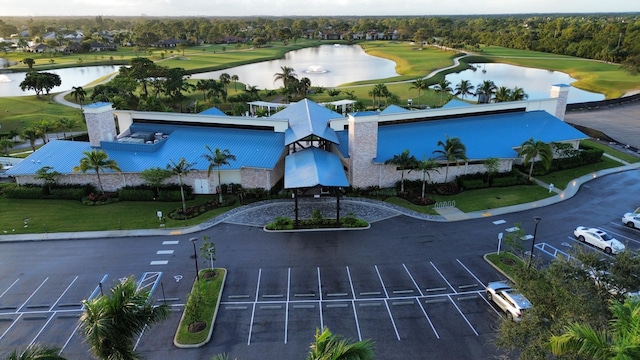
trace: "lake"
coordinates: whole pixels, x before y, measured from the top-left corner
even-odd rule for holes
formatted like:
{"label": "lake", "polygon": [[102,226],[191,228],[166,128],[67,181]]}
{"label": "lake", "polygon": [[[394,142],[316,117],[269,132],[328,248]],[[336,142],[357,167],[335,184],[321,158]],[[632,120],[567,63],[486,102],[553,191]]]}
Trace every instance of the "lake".
{"label": "lake", "polygon": [[[469,69],[458,73],[449,74],[445,77],[451,84],[452,90],[462,80],[469,80],[474,87],[486,80],[493,81],[497,87],[504,86],[511,89],[517,86],[524,89],[530,100],[537,99],[544,99],[550,97],[551,86],[555,84],[565,84],[569,85],[576,80],[572,78],[567,74],[562,72],[516,66],[512,65],[497,63],[489,63],[485,64],[474,64],[476,70]],[[571,87],[568,94],[568,103],[576,103],[605,100],[605,96],[602,94],[590,92]]]}
{"label": "lake", "polygon": [[293,68],[298,79],[305,77],[311,79],[311,86],[334,87],[347,83],[356,81],[387,78],[400,75],[395,71],[395,62],[390,60],[368,55],[359,45],[341,45],[335,44],[301,49],[286,53],[283,59],[274,60],[240,66],[224,70],[201,73],[192,75],[191,79],[219,79],[221,73],[238,76],[240,81],[251,86],[255,86],[259,89],[277,89],[283,86],[281,81],[274,82],[274,74],[282,72],[281,67],[288,67]]}
{"label": "lake", "polygon": [[[86,66],[61,69],[47,70],[46,72],[58,74],[61,79],[61,86],[52,89],[52,93],[56,93],[69,90],[73,87],[84,86],[98,79],[118,71],[121,66]],[[24,80],[26,73],[23,72],[19,73],[0,73],[0,97],[26,96],[35,95],[35,91],[22,91],[19,85]]]}

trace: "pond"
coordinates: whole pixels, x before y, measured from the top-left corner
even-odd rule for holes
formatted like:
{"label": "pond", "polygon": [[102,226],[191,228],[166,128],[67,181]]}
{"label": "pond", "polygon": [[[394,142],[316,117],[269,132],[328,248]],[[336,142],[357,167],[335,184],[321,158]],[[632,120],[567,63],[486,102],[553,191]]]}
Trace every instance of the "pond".
{"label": "pond", "polygon": [[[562,72],[516,66],[512,65],[497,63],[488,63],[486,64],[473,64],[476,70],[471,69],[465,70],[459,73],[448,74],[445,79],[450,81],[452,90],[462,80],[468,80],[474,87],[486,80],[493,81],[497,87],[504,86],[511,89],[517,86],[524,89],[530,100],[550,98],[551,85],[558,84],[565,84],[569,85],[576,80],[572,78],[567,74]],[[602,94],[590,92],[571,87],[568,94],[568,103],[576,103],[605,100],[605,96]],[[470,98],[477,100],[474,96]]]}
{"label": "pond", "polygon": [[[70,90],[74,87],[81,86],[85,86],[93,81],[118,71],[121,66],[85,66],[71,68],[48,70],[46,72],[54,73],[59,75],[62,83],[61,86],[53,88],[51,93],[55,93]],[[0,97],[24,96],[35,95],[35,91],[21,91],[20,84],[24,79],[27,73],[21,72],[19,73],[0,73]]]}
{"label": "pond", "polygon": [[396,62],[390,60],[368,55],[359,45],[342,45],[334,44],[302,49],[286,53],[283,59],[274,60],[240,66],[224,70],[196,74],[192,75],[191,79],[219,79],[221,73],[238,76],[239,81],[260,89],[277,89],[283,86],[281,81],[274,82],[274,74],[282,72],[281,67],[286,66],[294,69],[298,79],[305,77],[311,79],[311,86],[334,87],[343,84],[356,81],[387,78],[400,75],[395,71]]}

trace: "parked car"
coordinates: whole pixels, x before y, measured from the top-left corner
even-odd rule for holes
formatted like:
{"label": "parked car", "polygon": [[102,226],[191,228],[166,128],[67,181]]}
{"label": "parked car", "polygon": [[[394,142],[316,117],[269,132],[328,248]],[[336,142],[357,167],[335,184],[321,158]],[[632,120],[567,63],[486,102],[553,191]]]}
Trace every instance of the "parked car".
{"label": "parked car", "polygon": [[608,254],[617,254],[625,250],[625,245],[602,230],[597,228],[589,228],[582,226],[578,226],[574,231],[575,236],[579,241],[588,243],[602,250]]}
{"label": "parked car", "polygon": [[488,300],[492,301],[503,310],[508,318],[515,321],[519,321],[523,313],[532,307],[532,305],[526,297],[515,290],[507,283],[503,281],[498,281],[496,282],[490,282],[486,288],[486,295]]}
{"label": "parked car", "polygon": [[631,228],[640,228],[640,214],[635,212],[633,213],[626,213],[622,218],[622,222],[627,226]]}

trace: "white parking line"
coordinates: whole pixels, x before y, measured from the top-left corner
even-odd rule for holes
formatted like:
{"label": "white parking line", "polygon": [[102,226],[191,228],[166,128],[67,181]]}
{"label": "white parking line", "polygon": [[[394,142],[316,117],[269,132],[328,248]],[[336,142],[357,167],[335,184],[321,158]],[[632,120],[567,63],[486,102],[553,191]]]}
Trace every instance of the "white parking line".
{"label": "white parking line", "polygon": [[53,312],[53,313],[46,322],[41,328],[29,344],[29,346],[31,346],[35,343],[37,339],[47,326],[55,316],[57,312]]}
{"label": "white parking line", "polygon": [[436,266],[430,260],[430,263],[432,266],[437,272],[441,277],[447,284],[453,292],[457,292],[456,291],[454,288],[448,281]]}
{"label": "white parking line", "polygon": [[[359,322],[355,305],[355,301],[352,301],[352,306],[354,314],[356,327],[357,329],[358,337],[359,341],[362,341],[361,331],[360,329]],[[355,293],[351,275],[350,270],[348,266],[346,266],[346,270],[348,277],[352,295],[352,298],[355,299]]]}
{"label": "white parking line", "polygon": [[318,266],[317,269],[318,288],[319,294],[319,300],[318,304],[319,306],[320,324],[321,329],[324,329],[323,318],[322,303],[323,297],[321,281],[320,269]]}
{"label": "white parking line", "polygon": [[385,285],[378,268],[377,265],[374,265],[374,267],[378,276],[379,280],[384,291],[386,299],[387,298],[389,298],[389,296]]}
{"label": "white parking line", "polygon": [[16,312],[19,312],[29,301],[44,284],[48,281],[49,277],[47,277],[32,293],[22,305],[18,308],[17,308]]}
{"label": "white parking line", "polygon": [[159,250],[155,253],[158,255],[170,255],[174,254],[174,250]]}
{"label": "white parking line", "polygon": [[450,295],[447,295],[451,302],[456,308],[459,313],[463,318],[465,321],[475,334],[477,336],[479,335],[475,329],[464,314],[451,297]]}
{"label": "white parking line", "polygon": [[0,337],[0,339],[1,341],[4,337],[12,328],[18,321],[21,318],[22,314],[23,313],[20,313],[15,321],[13,321],[11,325],[10,325]]}
{"label": "white parking line", "polygon": [[0,298],[1,298],[16,284],[19,280],[19,278],[15,280],[1,295],[0,293]]}
{"label": "white parking line", "polygon": [[255,313],[256,305],[258,301],[258,296],[260,287],[261,273],[261,269],[260,267],[258,274],[256,293],[253,305],[250,324],[247,345],[250,345],[251,341],[251,337],[254,319]]}
{"label": "white parking line", "polygon": [[53,310],[53,309],[65,294],[68,291],[78,278],[80,276],[76,276],[73,280],[67,287],[54,303],[49,309],[49,311]]}
{"label": "white parking line", "polygon": [[291,268],[288,268],[287,281],[287,297],[286,301],[287,301],[285,309],[285,316],[284,337],[284,341],[285,345],[287,342],[288,336],[288,324],[289,306],[290,294],[291,274]]}
{"label": "white parking line", "polygon": [[412,281],[414,285],[418,290],[420,294],[420,296],[424,296],[424,295],[414,278],[404,263],[402,265]]}
{"label": "white parking line", "polygon": [[[399,332],[398,331],[394,320],[387,301],[385,300],[384,302],[391,322],[395,332],[397,339],[400,340]],[[377,265],[374,265],[377,275],[385,293],[385,297],[388,299],[389,297],[387,289],[385,284],[382,278],[378,268]]]}
{"label": "white parking line", "polygon": [[150,265],[164,265],[168,264],[168,260],[154,260],[156,261],[152,261],[151,260]]}
{"label": "white parking line", "polygon": [[493,222],[494,225],[498,225],[506,223],[506,221],[501,219],[502,220],[498,220],[494,221]]}
{"label": "white parking line", "polygon": [[480,284],[484,287],[486,287],[486,285],[472,272],[458,259],[455,260],[472,276],[479,284]]}
{"label": "white parking line", "polygon": [[175,245],[179,244],[179,241],[164,241],[163,240],[162,245]]}
{"label": "white parking line", "polygon": [[421,302],[418,299],[418,304],[420,307],[423,313],[436,337],[438,339],[440,338],[438,333],[435,327],[423,306]]}

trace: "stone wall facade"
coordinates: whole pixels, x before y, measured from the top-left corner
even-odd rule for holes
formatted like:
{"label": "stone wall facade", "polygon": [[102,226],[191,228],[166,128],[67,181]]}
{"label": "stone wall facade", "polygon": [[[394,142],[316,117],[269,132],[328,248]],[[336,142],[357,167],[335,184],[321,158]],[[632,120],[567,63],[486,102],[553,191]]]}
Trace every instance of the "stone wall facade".
{"label": "stone wall facade", "polygon": [[348,179],[352,187],[363,187],[372,186],[369,184],[378,184],[380,175],[377,166],[372,162],[377,155],[378,125],[377,121],[363,122],[358,122],[354,116],[349,116],[349,157],[348,161],[349,175]]}
{"label": "stone wall facade", "polygon": [[111,107],[111,103],[107,106],[103,106],[98,108],[85,108],[84,113],[88,131],[89,141],[92,147],[99,147],[101,141],[112,141],[117,135],[114,116]]}

